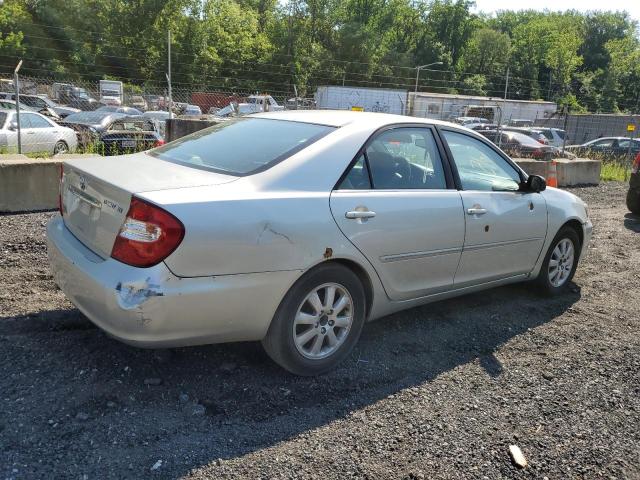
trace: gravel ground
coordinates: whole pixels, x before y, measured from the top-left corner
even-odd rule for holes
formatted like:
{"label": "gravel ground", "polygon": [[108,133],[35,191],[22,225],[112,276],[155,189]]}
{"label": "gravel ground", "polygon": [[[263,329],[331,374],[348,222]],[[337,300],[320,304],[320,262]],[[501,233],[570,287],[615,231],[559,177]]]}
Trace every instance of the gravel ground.
{"label": "gravel ground", "polygon": [[[134,349],[109,338],[78,313],[55,286],[47,267],[44,229],[51,212],[0,217],[0,478],[320,478],[324,479],[511,478],[640,478],[640,221],[625,213],[623,184],[612,183],[573,190],[590,204],[595,233],[588,257],[579,268],[570,292],[558,299],[541,299],[526,285],[510,286],[406,311],[368,325],[352,358],[336,372],[319,378],[294,378],[271,363],[258,344],[250,343],[155,351]],[[530,464],[522,470],[513,464],[508,453],[511,443],[519,446]]]}

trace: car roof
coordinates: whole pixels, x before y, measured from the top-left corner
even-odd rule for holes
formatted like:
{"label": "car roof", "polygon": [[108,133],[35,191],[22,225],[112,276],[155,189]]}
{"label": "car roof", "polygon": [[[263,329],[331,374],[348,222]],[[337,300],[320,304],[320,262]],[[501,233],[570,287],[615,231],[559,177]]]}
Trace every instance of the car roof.
{"label": "car roof", "polygon": [[250,116],[256,118],[268,118],[277,119],[307,123],[313,123],[336,127],[340,127],[357,122],[363,122],[368,124],[372,127],[381,127],[389,124],[406,123],[422,123],[430,125],[445,125],[460,128],[460,125],[450,123],[437,120],[421,118],[392,114],[371,112],[361,112],[346,110],[290,110],[286,111],[269,112],[252,114]]}

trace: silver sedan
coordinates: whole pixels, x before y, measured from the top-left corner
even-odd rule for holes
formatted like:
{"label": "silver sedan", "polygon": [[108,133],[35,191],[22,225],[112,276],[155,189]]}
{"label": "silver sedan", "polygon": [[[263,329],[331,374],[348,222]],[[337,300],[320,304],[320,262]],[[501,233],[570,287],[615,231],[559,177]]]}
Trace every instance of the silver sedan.
{"label": "silver sedan", "polygon": [[473,131],[449,123],[383,114],[341,111],[294,111],[266,113],[230,120],[145,153],[110,158],[76,159],[65,161],[61,183],[61,213],[48,224],[49,258],[57,283],[75,305],[103,330],[127,343],[145,347],[169,347],[220,342],[261,340],[268,354],[283,367],[301,376],[323,373],[342,363],[355,345],[365,322],[417,305],[514,282],[533,281],[544,292],[557,296],[567,287],[593,231],[584,202],[571,193],[546,186],[543,178],[526,174],[497,147]]}

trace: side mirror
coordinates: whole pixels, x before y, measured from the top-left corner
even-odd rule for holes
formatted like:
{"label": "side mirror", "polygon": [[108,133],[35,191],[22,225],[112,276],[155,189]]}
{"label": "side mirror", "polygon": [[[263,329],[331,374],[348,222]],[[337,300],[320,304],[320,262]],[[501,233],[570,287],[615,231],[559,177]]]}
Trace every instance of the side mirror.
{"label": "side mirror", "polygon": [[546,180],[542,177],[538,175],[530,175],[528,178],[526,183],[527,191],[538,193],[544,191],[546,188]]}

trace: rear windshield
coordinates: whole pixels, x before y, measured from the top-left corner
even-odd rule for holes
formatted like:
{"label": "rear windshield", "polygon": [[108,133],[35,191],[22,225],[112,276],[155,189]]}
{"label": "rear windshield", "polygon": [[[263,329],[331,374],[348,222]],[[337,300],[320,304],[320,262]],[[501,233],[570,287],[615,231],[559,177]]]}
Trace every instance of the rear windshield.
{"label": "rear windshield", "polygon": [[244,117],[223,122],[185,137],[153,150],[149,154],[163,160],[232,175],[241,176],[263,171],[308,146],[332,131],[334,127],[314,124],[280,120]]}

